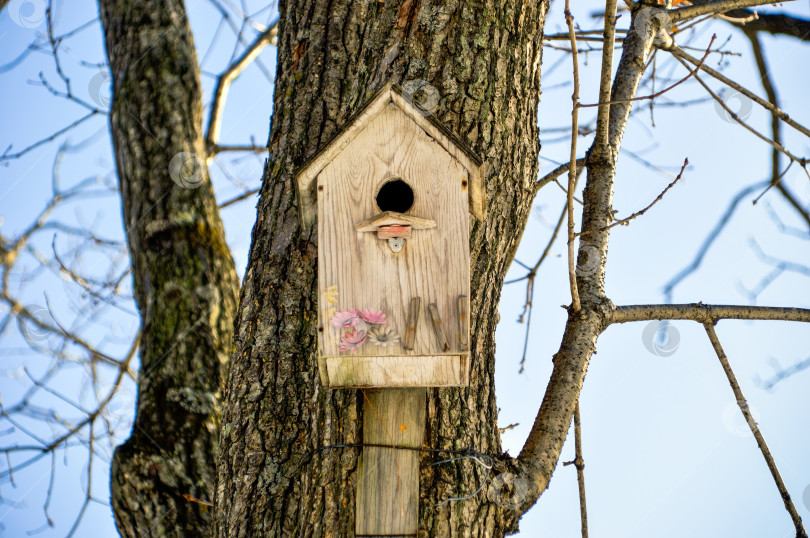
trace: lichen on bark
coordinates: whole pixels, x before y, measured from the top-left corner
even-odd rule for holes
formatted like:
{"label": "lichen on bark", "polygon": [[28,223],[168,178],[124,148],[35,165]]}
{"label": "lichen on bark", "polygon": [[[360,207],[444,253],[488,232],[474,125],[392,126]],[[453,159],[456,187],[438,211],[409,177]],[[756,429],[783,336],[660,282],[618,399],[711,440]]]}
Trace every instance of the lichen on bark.
{"label": "lichen on bark", "polygon": [[[211,535],[212,510],[205,503],[212,500],[224,371],[229,357],[238,283],[210,182],[204,180],[207,176],[205,147],[203,143],[201,91],[195,51],[182,0],[144,1],[99,0],[113,85],[110,119],[137,305],[142,318],[136,419],[129,439],[116,450],[112,464],[111,501],[119,533],[128,537]],[[170,175],[170,165],[175,155],[187,153],[204,181],[191,183]]]}

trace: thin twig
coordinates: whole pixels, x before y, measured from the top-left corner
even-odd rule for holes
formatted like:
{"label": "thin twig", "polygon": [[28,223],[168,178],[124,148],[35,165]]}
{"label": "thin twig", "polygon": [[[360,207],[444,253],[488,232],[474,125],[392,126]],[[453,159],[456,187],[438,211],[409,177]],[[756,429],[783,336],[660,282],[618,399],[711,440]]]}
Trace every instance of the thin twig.
{"label": "thin twig", "polygon": [[763,436],[752,415],[748,404],[742,392],[735,375],[729,363],[712,323],[704,323],[704,327],[728,380],[740,409],[754,436],[773,478],[782,499],[795,527],[797,538],[808,538],[801,520]]}
{"label": "thin twig", "polygon": [[776,4],[777,2],[773,0],[721,0],[667,11],[666,12],[673,24],[680,21],[704,15],[713,14],[718,14],[737,9],[752,7],[763,5]]}
{"label": "thin twig", "polygon": [[100,113],[98,110],[94,110],[83,116],[65,127],[42,139],[15,153],[8,153],[8,149],[4,154],[0,155],[0,161],[16,159],[21,157],[27,153],[46,143],[53,141],[61,135],[67,132]]}
{"label": "thin twig", "polygon": [[[570,161],[559,166],[538,180],[535,184],[535,192],[539,191],[542,187],[551,182],[554,181],[566,171],[570,169]],[[585,165],[586,160],[584,157],[575,161],[578,173]]]}
{"label": "thin twig", "polygon": [[259,35],[255,41],[246,49],[242,56],[233,63],[218,79],[211,106],[206,141],[210,155],[213,155],[212,149],[216,147],[219,138],[221,125],[221,118],[230,85],[276,36],[278,28],[278,21]]}
{"label": "thin twig", "polygon": [[261,188],[256,188],[250,190],[243,193],[220,204],[218,208],[222,209],[234,204],[247,198],[259,192]]}
{"label": "thin twig", "polygon": [[581,428],[580,405],[578,400],[577,402],[574,414],[575,446],[575,460],[563,463],[564,466],[573,464],[577,470],[577,479],[579,492],[581,525],[581,532],[582,538],[588,538],[588,530],[586,500],[584,474],[585,463],[582,454]]}
{"label": "thin twig", "polygon": [[578,312],[581,308],[576,279],[576,264],[574,206],[573,200],[577,166],[576,152],[578,135],[577,129],[578,123],[579,93],[579,75],[577,47],[573,19],[570,9],[570,0],[565,0],[565,17],[568,27],[572,51],[573,73],[573,81],[574,87],[572,97],[572,125],[571,146],[568,179],[567,205],[568,221],[568,243],[567,247],[568,257],[568,269],[573,311]]}
{"label": "thin twig", "polygon": [[515,428],[520,425],[518,424],[520,423],[513,423],[503,427],[499,427],[499,433],[503,434],[505,432]]}
{"label": "thin twig", "polygon": [[[798,123],[787,114],[776,106],[752,92],[743,86],[728,78],[717,71],[705,65],[701,65],[700,69],[719,81],[752,100],[764,108],[775,114],[784,122],[810,138],[810,129]],[[675,56],[695,65],[699,64],[699,60],[688,54],[683,48],[677,46],[673,46],[667,51]]]}
{"label": "thin twig", "polygon": [[[729,108],[725,101],[717,94],[704,82],[702,78],[693,71],[695,78],[712,98],[725,110],[728,115],[747,130],[765,142],[778,150],[788,157],[792,161],[799,162],[807,174],[806,166],[808,163],[808,159],[796,156],[779,143],[761,133],[752,127],[737,114]],[[683,59],[675,57],[685,68],[690,69]]]}
{"label": "thin twig", "polygon": [[577,235],[588,235],[586,234],[607,230],[619,225],[627,225],[636,218],[644,214],[657,203],[662,200],[665,195],[682,177],[684,171],[688,164],[688,158],[685,159],[681,169],[677,176],[650,204],[641,210],[623,219],[618,220],[607,226],[598,229],[579,232]]}
{"label": "thin twig", "polygon": [[686,81],[697,73],[711,52],[711,46],[716,38],[716,34],[713,34],[704,55],[696,66],[694,70],[690,70],[687,75],[675,83],[661,90],[650,95],[620,100],[615,100],[607,101],[591,104],[585,104],[579,106],[584,107],[601,107],[608,108],[607,105],[647,100],[652,100],[668,92]]}
{"label": "thin twig", "polygon": [[564,207],[553,232],[542,254],[534,266],[530,269],[528,274],[522,278],[507,282],[505,284],[514,282],[525,279],[527,280],[526,302],[524,304],[524,309],[517,321],[522,323],[524,315],[527,315],[527,320],[526,333],[524,339],[524,343],[523,352],[519,366],[519,373],[523,373],[528,347],[528,343],[531,325],[531,316],[535,278],[540,266],[549,254],[558,234],[567,213],[567,207]]}

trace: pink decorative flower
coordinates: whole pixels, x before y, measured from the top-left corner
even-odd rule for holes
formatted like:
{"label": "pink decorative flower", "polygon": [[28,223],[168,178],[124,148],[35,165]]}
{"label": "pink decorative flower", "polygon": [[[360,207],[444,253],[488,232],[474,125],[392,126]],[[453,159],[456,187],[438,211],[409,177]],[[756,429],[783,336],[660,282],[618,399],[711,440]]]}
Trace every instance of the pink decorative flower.
{"label": "pink decorative flower", "polygon": [[351,327],[356,325],[360,320],[358,309],[351,308],[350,309],[338,311],[333,316],[330,323],[333,327]]}
{"label": "pink decorative flower", "polygon": [[353,352],[364,344],[366,340],[366,331],[353,329],[351,331],[347,331],[341,338],[339,345],[340,351],[346,351]]}
{"label": "pink decorative flower", "polygon": [[371,324],[382,325],[387,323],[386,313],[385,315],[381,310],[364,309],[359,312],[360,317],[366,322]]}

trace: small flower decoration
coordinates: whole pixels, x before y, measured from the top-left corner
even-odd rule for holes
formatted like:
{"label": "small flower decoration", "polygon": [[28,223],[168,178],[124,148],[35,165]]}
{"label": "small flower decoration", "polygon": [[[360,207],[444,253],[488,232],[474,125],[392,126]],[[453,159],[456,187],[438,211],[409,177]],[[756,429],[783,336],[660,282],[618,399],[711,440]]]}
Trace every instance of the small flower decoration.
{"label": "small flower decoration", "polygon": [[358,309],[350,308],[352,309],[343,310],[336,312],[329,323],[334,327],[354,327],[360,320]]}
{"label": "small flower decoration", "polygon": [[352,329],[346,332],[341,338],[339,345],[340,351],[348,351],[353,352],[364,344],[366,340],[367,332],[362,330]]}
{"label": "small flower decoration", "polygon": [[379,310],[368,309],[364,309],[359,311],[359,315],[366,323],[378,325],[383,325],[387,323],[386,314]]}
{"label": "small flower decoration", "polygon": [[384,327],[378,326],[369,330],[368,335],[368,339],[371,343],[386,347],[399,341],[400,339],[399,335],[394,332],[390,327]]}

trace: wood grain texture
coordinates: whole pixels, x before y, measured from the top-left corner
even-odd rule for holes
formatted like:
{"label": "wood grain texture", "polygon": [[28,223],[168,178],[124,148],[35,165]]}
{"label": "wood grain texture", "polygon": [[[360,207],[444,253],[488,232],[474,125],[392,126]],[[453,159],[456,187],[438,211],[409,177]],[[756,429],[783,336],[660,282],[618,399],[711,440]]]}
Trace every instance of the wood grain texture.
{"label": "wood grain texture", "polygon": [[464,386],[468,385],[469,358],[468,354],[448,354],[442,355],[392,356],[344,356],[320,357],[319,361],[326,377],[325,386],[346,388],[379,387],[445,387]]}
{"label": "wood grain texture", "polygon": [[296,172],[297,196],[301,221],[304,228],[313,225],[317,219],[316,184],[321,184],[316,179],[322,170],[348,147],[361,132],[382,112],[393,105],[417,125],[468,172],[466,180],[470,193],[468,204],[469,209],[479,220],[486,217],[486,198],[482,182],[482,166],[478,157],[473,157],[472,151],[462,145],[459,140],[447,135],[447,130],[439,126],[399,93],[394,85],[389,81],[355,118],[320,151]]}
{"label": "wood grain texture", "polygon": [[[376,447],[364,447],[358,470],[356,530],[358,536],[415,535],[418,529],[419,457],[418,451]],[[381,444],[401,447],[422,448],[426,416],[425,389],[365,390],[363,429],[363,444]]]}
{"label": "wood grain texture", "polygon": [[[338,357],[347,354],[339,349],[340,338],[348,329],[329,326],[334,312],[353,308],[382,310],[387,316],[387,327],[395,331],[401,340],[384,348],[368,340],[357,353],[371,357],[453,354],[457,364],[450,366],[448,358],[442,359],[442,367],[418,369],[413,361],[403,361],[404,368],[391,374],[396,386],[431,386],[427,373],[436,372],[435,386],[456,385],[460,378],[457,374],[463,367],[458,342],[437,341],[430,323],[415,328],[412,349],[404,349],[409,303],[414,296],[434,306],[442,316],[438,326],[443,334],[454,334],[458,331],[457,300],[460,295],[469,296],[468,191],[463,184],[468,172],[397,106],[388,103],[318,175],[319,307],[319,350],[322,357]],[[414,204],[407,214],[435,221],[436,228],[413,230],[402,251],[395,253],[374,234],[357,231],[354,225],[380,216],[375,200],[378,187],[391,177],[398,177],[410,185],[414,193]],[[362,367],[382,366],[381,361],[356,361],[348,368],[333,363],[345,375],[334,376],[329,372],[330,385],[336,387],[339,379],[351,380],[353,386],[376,386],[389,374],[357,371]],[[409,372],[415,376],[412,383],[401,377]],[[463,330],[469,331],[469,321]]]}

